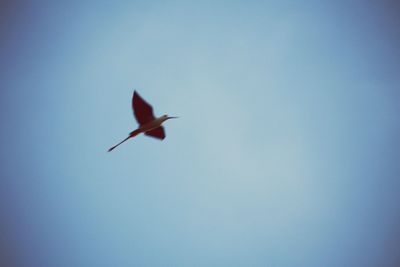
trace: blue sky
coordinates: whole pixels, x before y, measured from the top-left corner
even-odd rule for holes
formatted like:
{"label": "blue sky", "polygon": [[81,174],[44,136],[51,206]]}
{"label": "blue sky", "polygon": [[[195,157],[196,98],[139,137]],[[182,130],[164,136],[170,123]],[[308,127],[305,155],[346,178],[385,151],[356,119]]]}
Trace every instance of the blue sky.
{"label": "blue sky", "polygon": [[[131,1],[112,3],[93,1],[56,3],[52,1],[9,2],[1,7],[0,78],[1,161],[0,178],[0,198],[1,264],[7,266],[294,266],[396,266],[400,260],[397,251],[399,240],[399,130],[399,5],[392,1],[232,1]],[[105,151],[137,126],[131,111],[131,99],[134,88],[153,106],[157,115],[167,114],[181,117],[165,123],[167,137],[163,142],[142,136],[125,143],[109,154]]]}

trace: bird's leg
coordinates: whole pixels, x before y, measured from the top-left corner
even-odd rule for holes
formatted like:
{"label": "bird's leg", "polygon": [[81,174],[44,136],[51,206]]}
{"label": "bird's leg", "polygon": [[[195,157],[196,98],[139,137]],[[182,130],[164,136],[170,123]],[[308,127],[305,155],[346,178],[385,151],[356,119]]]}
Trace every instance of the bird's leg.
{"label": "bird's leg", "polygon": [[139,134],[141,132],[138,128],[137,130],[132,131],[128,137],[123,140],[119,143],[109,149],[108,152],[112,151],[114,149],[118,146],[126,141],[130,138],[132,138]]}
{"label": "bird's leg", "polygon": [[110,152],[118,146],[129,139],[130,138],[132,137],[130,136],[128,136],[128,137],[119,143],[109,149],[108,152]]}

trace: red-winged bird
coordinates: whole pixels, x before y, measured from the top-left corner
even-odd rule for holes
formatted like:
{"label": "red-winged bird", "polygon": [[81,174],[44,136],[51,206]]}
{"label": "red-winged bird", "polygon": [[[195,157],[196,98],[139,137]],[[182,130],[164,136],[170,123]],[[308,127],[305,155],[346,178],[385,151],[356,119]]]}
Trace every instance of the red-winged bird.
{"label": "red-winged bird", "polygon": [[164,115],[158,118],[155,117],[153,113],[153,109],[151,105],[146,102],[136,91],[134,91],[132,101],[132,106],[135,118],[139,124],[139,128],[131,132],[128,137],[116,145],[110,148],[108,151],[109,152],[121,144],[129,139],[134,137],[141,133],[143,133],[148,136],[163,140],[165,137],[165,132],[163,127],[161,126],[163,122],[169,119],[178,118],[176,117],[169,117],[168,115]]}

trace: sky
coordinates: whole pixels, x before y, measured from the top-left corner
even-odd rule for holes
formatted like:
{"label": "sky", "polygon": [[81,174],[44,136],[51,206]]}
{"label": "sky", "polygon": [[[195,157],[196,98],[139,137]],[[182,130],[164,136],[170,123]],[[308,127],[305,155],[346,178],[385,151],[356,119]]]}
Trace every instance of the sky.
{"label": "sky", "polygon": [[[277,267],[398,266],[400,259],[399,158],[400,18],[398,1],[207,1],[2,1],[0,5],[0,229],[0,265],[13,267],[128,266],[259,266]],[[124,138],[138,126],[130,109],[133,89],[154,106],[155,115],[167,114],[181,118],[165,122],[166,138],[163,142],[140,135],[108,154],[107,149]]]}

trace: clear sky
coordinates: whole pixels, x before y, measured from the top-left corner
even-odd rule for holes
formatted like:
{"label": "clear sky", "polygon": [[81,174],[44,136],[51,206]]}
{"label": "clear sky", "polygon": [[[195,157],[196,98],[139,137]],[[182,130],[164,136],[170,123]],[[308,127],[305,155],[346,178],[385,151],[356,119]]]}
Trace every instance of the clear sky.
{"label": "clear sky", "polygon": [[[398,266],[400,259],[399,166],[400,6],[396,1],[125,1],[62,1],[2,1],[0,8],[0,167],[0,266],[54,267],[143,266],[230,266],[313,267]],[[140,135],[107,154],[108,148],[128,135],[137,125],[132,115],[131,99],[134,88],[153,106],[157,115],[167,114],[181,117],[165,123],[167,137],[163,142]]]}

